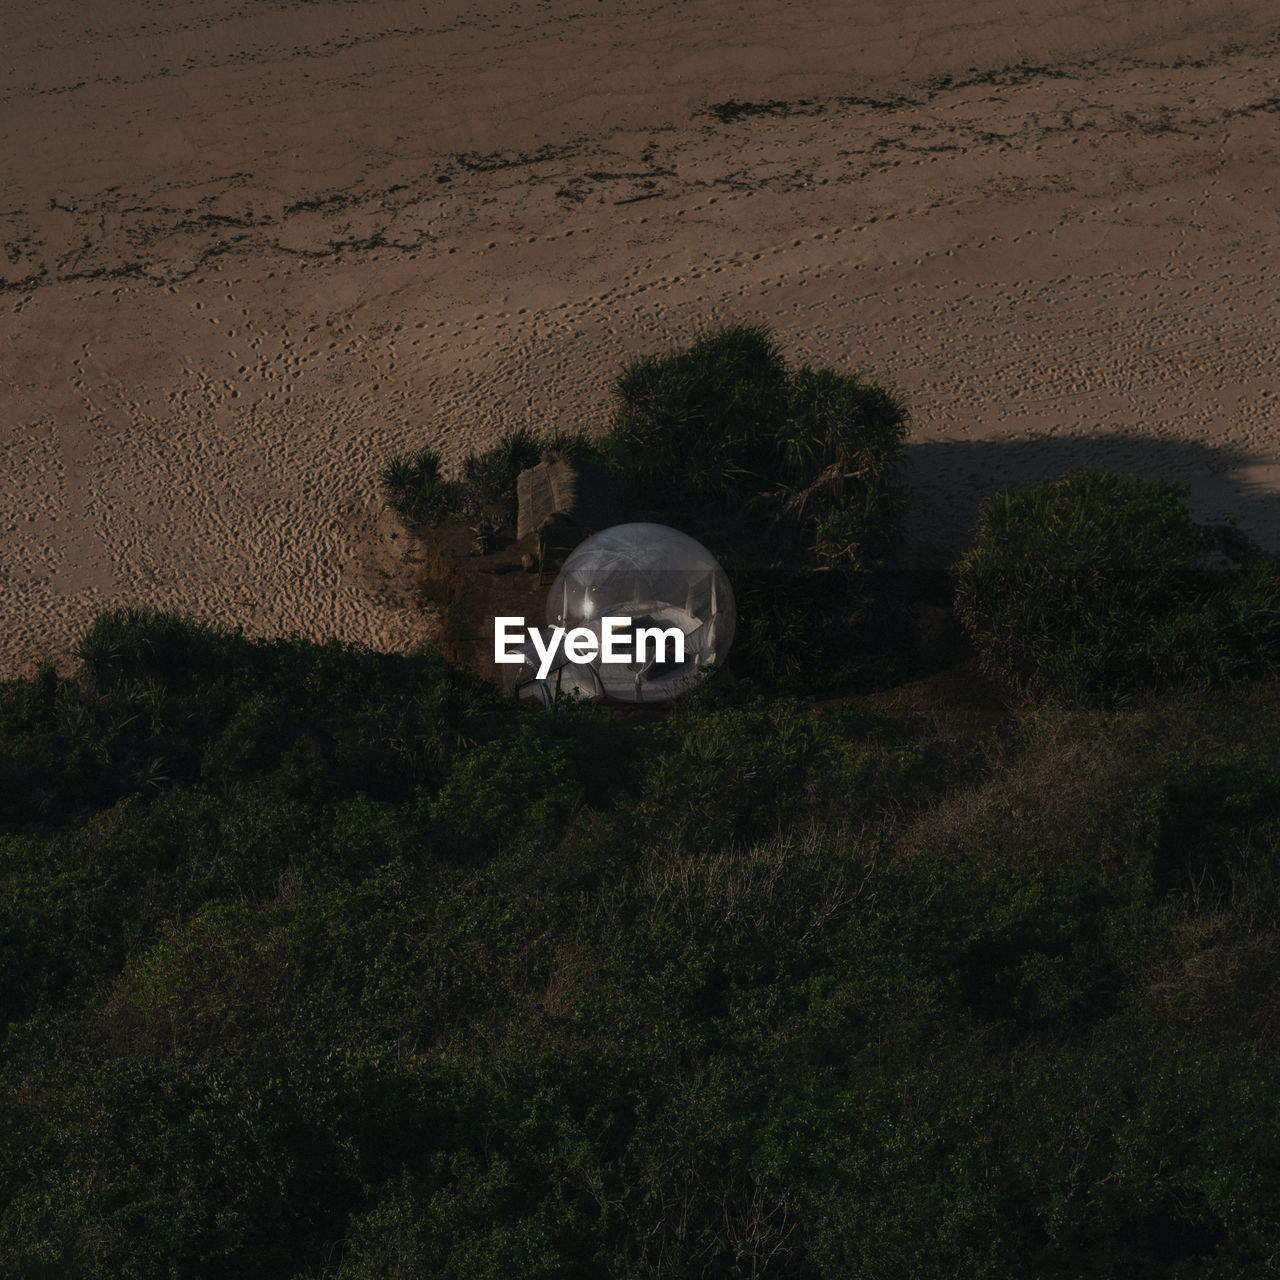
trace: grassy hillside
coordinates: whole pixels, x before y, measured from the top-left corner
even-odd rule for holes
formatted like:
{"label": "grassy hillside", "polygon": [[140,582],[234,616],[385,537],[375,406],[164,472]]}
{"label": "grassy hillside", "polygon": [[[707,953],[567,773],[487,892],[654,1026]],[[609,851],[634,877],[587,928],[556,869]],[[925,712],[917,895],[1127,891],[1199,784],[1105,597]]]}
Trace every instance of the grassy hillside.
{"label": "grassy hillside", "polygon": [[[529,711],[429,653],[400,658],[293,638],[264,643],[182,618],[136,610],[102,614],[81,642],[79,672],[0,685],[0,951],[6,1036],[0,1066],[0,1275],[22,1277],[350,1280],[378,1277],[957,1277],[1262,1277],[1280,1272],[1280,712],[1275,564],[1230,530],[1196,531],[1170,490],[1102,476],[993,500],[954,579],[974,658],[944,678],[901,686],[901,661],[870,646],[850,680],[856,611],[883,612],[885,579],[854,563],[820,569],[818,529],[774,493],[780,550],[768,602],[739,641],[734,673],[655,715],[573,705]],[[807,634],[807,661],[778,680],[775,660],[833,572],[848,590]],[[472,465],[500,502],[508,465]],[[827,490],[831,529],[847,502],[867,502]],[[1200,563],[1209,548],[1235,559],[1230,573]],[[428,459],[419,480],[455,500]]]}
{"label": "grassy hillside", "polygon": [[650,721],[579,710],[525,713],[431,658],[390,658],[295,641],[261,645],[168,618],[134,614],[100,619],[79,678],[6,685],[0,700],[5,1050],[0,1083],[0,1271],[29,1276],[895,1276],[1268,1275],[1277,1237],[1280,809],[1279,683],[1147,696],[1111,712],[1030,706],[962,735],[927,701],[891,714],[862,703],[739,698],[724,688]]}

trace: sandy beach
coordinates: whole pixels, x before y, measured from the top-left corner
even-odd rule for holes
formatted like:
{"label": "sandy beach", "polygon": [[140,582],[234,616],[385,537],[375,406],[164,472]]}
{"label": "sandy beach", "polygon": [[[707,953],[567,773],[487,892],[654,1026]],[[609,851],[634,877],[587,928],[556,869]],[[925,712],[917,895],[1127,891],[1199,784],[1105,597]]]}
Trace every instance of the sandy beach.
{"label": "sandy beach", "polygon": [[0,124],[5,146],[0,231],[0,678],[28,675],[45,655],[69,669],[74,642],[97,611],[121,603],[182,610],[266,637],[292,631],[403,652],[431,639],[433,620],[410,600],[410,574],[375,480],[393,453],[432,443],[450,466],[510,428],[603,428],[613,379],[626,359],[686,342],[700,327],[728,320],[770,325],[792,362],[833,366],[897,388],[910,406],[911,555],[961,540],[986,494],[1089,464],[1183,483],[1197,519],[1234,518],[1269,550],[1280,553],[1280,382],[1277,378],[1280,26],[1265,0],[1197,0],[1183,4],[923,4],[621,0],[551,3],[261,3],[107,0],[92,9],[6,5]]}

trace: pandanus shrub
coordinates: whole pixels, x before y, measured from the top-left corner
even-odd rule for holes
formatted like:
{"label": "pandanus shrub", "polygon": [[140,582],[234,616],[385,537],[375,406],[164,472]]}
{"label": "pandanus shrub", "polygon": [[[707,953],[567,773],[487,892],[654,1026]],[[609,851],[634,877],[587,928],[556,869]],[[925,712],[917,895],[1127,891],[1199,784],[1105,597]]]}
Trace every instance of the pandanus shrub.
{"label": "pandanus shrub", "polygon": [[804,366],[790,371],[769,331],[759,326],[729,326],[701,335],[688,349],[632,361],[615,383],[616,408],[609,445],[618,462],[659,493],[677,495],[694,506],[718,506],[755,515],[796,530],[808,552],[827,565],[860,568],[890,555],[899,538],[906,499],[896,477],[904,455],[906,408],[896,395],[851,375]]}
{"label": "pandanus shrub", "polygon": [[408,520],[423,524],[437,522],[459,509],[462,500],[461,486],[440,476],[440,454],[429,448],[422,448],[412,453],[395,457],[381,471],[379,479],[389,505]]}

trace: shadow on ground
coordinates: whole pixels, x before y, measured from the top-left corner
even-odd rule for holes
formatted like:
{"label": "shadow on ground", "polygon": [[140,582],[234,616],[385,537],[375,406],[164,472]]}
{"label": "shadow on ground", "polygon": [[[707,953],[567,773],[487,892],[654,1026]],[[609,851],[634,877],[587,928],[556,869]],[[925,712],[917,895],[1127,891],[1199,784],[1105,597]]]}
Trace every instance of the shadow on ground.
{"label": "shadow on ground", "polygon": [[970,544],[982,502],[991,495],[1059,478],[1067,472],[1090,468],[1138,476],[1147,481],[1165,480],[1186,487],[1188,509],[1197,523],[1218,523],[1234,518],[1239,527],[1271,554],[1280,554],[1280,497],[1268,487],[1250,481],[1241,473],[1273,461],[1255,454],[1193,442],[1155,440],[1146,435],[1101,434],[1067,439],[1041,438],[1023,441],[930,441],[908,444],[905,471],[912,498],[906,521],[907,564],[937,564]]}

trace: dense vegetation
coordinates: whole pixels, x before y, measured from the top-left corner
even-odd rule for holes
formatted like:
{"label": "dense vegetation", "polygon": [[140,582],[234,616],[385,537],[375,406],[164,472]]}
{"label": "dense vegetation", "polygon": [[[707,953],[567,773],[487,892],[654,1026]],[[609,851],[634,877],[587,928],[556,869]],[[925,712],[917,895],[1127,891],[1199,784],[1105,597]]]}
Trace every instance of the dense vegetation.
{"label": "dense vegetation", "polygon": [[514,526],[516,476],[546,449],[561,450],[591,464],[615,492],[618,518],[671,523],[705,542],[734,580],[739,609],[739,666],[743,672],[781,691],[812,693],[821,672],[830,690],[864,687],[884,680],[888,655],[863,642],[879,603],[871,572],[890,563],[900,542],[906,495],[899,476],[908,419],[899,397],[854,375],[808,367],[789,369],[775,340],[762,326],[731,325],[705,332],[686,349],[637,358],[614,381],[614,413],[600,435],[558,435],[541,442],[526,427],[512,431],[487,452],[467,456],[459,481],[442,479],[439,456],[429,448],[391,461],[380,476],[389,503],[411,522],[430,524],[461,517],[475,530],[477,548],[488,548],[500,525]]}
{"label": "dense vegetation", "polygon": [[716,686],[663,718],[523,711],[429,656],[399,659],[294,640],[265,645],[161,615],[106,614],[87,637],[81,675],[5,685],[0,701],[6,1043],[0,1085],[0,1269],[5,1275],[110,1277],[637,1276],[1260,1276],[1273,1267],[1280,1146],[1277,870],[1280,866],[1280,684],[1138,699],[1122,712],[1027,709],[973,730],[927,702],[897,711],[742,697]]}
{"label": "dense vegetation", "polygon": [[863,568],[894,553],[899,539],[906,495],[896,481],[906,434],[906,410],[895,395],[852,376],[803,366],[790,372],[776,343],[762,327],[731,326],[703,334],[688,350],[638,359],[625,368],[615,386],[616,412],[603,448],[620,470],[643,481],[646,504],[661,500],[682,512],[710,507],[720,521],[733,512],[735,535],[743,535],[742,515],[757,517],[776,543],[783,534],[798,534],[800,547],[786,545],[794,569],[801,546],[822,564]]}
{"label": "dense vegetation", "polygon": [[1280,657],[1280,569],[1232,525],[1197,526],[1191,520],[1176,486],[1085,470],[1017,493],[995,495],[982,510],[974,546],[957,565],[957,610],[973,640],[978,661],[989,674],[1079,702],[1114,701],[1140,688],[1188,681],[1212,682],[1273,672]]}
{"label": "dense vegetation", "polygon": [[[263,644],[192,620],[131,609],[102,614],[83,638],[77,674],[0,684],[0,937],[6,1034],[0,1070],[0,1275],[25,1277],[335,1280],[447,1277],[1258,1277],[1280,1272],[1280,747],[1271,561],[1230,531],[1196,532],[1170,490],[1100,476],[994,502],[955,578],[976,654],[1010,690],[1002,700],[965,670],[948,697],[926,686],[822,700],[846,659],[819,649],[805,698],[753,681],[749,638],[734,673],[656,716],[577,706],[528,711],[429,653],[404,658],[291,638]],[[772,448],[752,428],[698,463],[729,506],[749,507]],[[818,536],[777,493],[772,526],[801,578]],[[502,502],[516,447],[457,481]],[[696,420],[636,408],[615,441]],[[1210,538],[1244,567],[1212,579],[1197,559]],[[1159,625],[1188,637],[1175,664],[1149,637]],[[628,373],[639,389],[670,372],[643,363]]]}
{"label": "dense vegetation", "polygon": [[509,520],[514,519],[515,480],[521,470],[536,463],[544,447],[588,458],[617,479],[636,518],[667,511],[742,539],[744,514],[767,526],[775,544],[781,534],[798,534],[806,550],[821,563],[862,568],[891,556],[898,544],[906,495],[897,479],[906,432],[906,409],[894,394],[851,375],[804,366],[789,371],[777,343],[762,326],[731,325],[705,332],[687,349],[636,359],[626,366],[614,384],[614,418],[601,436],[556,436],[542,443],[526,427],[516,428],[486,452],[466,456],[461,482],[441,479],[439,454],[429,448],[391,460],[379,477],[389,502],[408,519],[424,523],[496,505]]}

